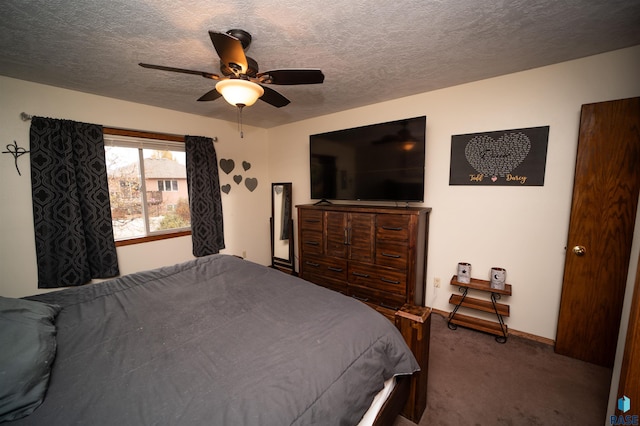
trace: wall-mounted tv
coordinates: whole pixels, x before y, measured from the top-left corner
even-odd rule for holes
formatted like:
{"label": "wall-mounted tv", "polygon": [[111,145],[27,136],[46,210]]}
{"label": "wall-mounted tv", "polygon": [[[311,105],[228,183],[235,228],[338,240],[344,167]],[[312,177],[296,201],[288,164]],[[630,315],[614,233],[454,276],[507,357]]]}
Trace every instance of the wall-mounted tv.
{"label": "wall-mounted tv", "polygon": [[424,202],[424,189],[426,116],[417,117],[318,134],[310,135],[310,164],[311,200],[345,200],[415,202]]}

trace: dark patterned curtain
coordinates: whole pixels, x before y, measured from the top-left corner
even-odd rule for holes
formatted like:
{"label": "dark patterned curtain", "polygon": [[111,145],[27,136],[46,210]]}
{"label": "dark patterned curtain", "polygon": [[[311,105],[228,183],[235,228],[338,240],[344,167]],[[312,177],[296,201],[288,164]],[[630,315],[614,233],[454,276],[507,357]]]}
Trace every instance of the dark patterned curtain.
{"label": "dark patterned curtain", "polygon": [[32,192],[39,288],[52,288],[85,284],[93,278],[113,277],[119,274],[115,244],[113,236],[102,127],[97,125],[37,117],[32,117],[30,131],[30,152]]}
{"label": "dark patterned curtain", "polygon": [[215,149],[211,138],[195,136],[185,136],[186,165],[191,217],[191,224],[193,247],[193,255],[199,257],[217,253],[225,247],[224,240],[223,217],[217,160]]}

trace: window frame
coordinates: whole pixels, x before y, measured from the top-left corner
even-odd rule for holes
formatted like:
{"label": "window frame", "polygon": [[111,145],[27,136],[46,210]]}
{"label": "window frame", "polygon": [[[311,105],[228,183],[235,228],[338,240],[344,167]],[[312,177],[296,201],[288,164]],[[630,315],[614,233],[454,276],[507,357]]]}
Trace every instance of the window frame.
{"label": "window frame", "polygon": [[[163,141],[185,143],[185,137],[181,135],[177,135],[153,132],[113,128],[109,127],[103,127],[103,134],[107,140],[109,136],[120,136]],[[181,229],[176,231],[167,231],[162,233],[120,240],[115,241],[116,247],[126,246],[167,239],[175,238],[192,235],[191,229]]]}

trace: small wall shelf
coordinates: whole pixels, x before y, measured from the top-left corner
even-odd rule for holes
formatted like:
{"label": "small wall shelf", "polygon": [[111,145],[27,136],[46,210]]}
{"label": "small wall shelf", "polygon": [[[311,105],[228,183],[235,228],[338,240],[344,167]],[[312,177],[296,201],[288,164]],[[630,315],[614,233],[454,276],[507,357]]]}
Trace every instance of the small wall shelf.
{"label": "small wall shelf", "polygon": [[[458,286],[462,295],[452,294],[448,302],[455,306],[448,319],[448,327],[454,331],[458,325],[492,334],[496,336],[496,340],[500,343],[506,343],[508,332],[508,327],[504,322],[503,317],[508,317],[510,313],[509,305],[497,302],[504,296],[510,296],[512,291],[512,286],[506,283],[504,289],[491,288],[490,282],[488,281],[471,278],[470,283],[461,283],[457,281],[457,276],[453,275],[450,284],[454,286]],[[459,307],[463,307],[479,311],[496,314],[497,322],[458,313]],[[490,300],[485,300],[467,296],[470,289],[472,290],[490,293]]]}

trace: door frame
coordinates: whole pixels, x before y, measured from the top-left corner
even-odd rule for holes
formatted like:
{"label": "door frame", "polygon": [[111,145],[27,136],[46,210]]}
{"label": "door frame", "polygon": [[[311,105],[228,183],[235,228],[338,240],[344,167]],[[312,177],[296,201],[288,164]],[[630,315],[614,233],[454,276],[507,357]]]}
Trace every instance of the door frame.
{"label": "door frame", "polygon": [[[640,406],[640,253],[638,256],[638,265],[636,270],[635,281],[631,294],[632,302],[629,316],[626,336],[623,347],[623,356],[619,378],[617,393],[614,399],[615,400],[624,395],[634,401],[636,407]],[[633,414],[640,413],[637,407]]]}

